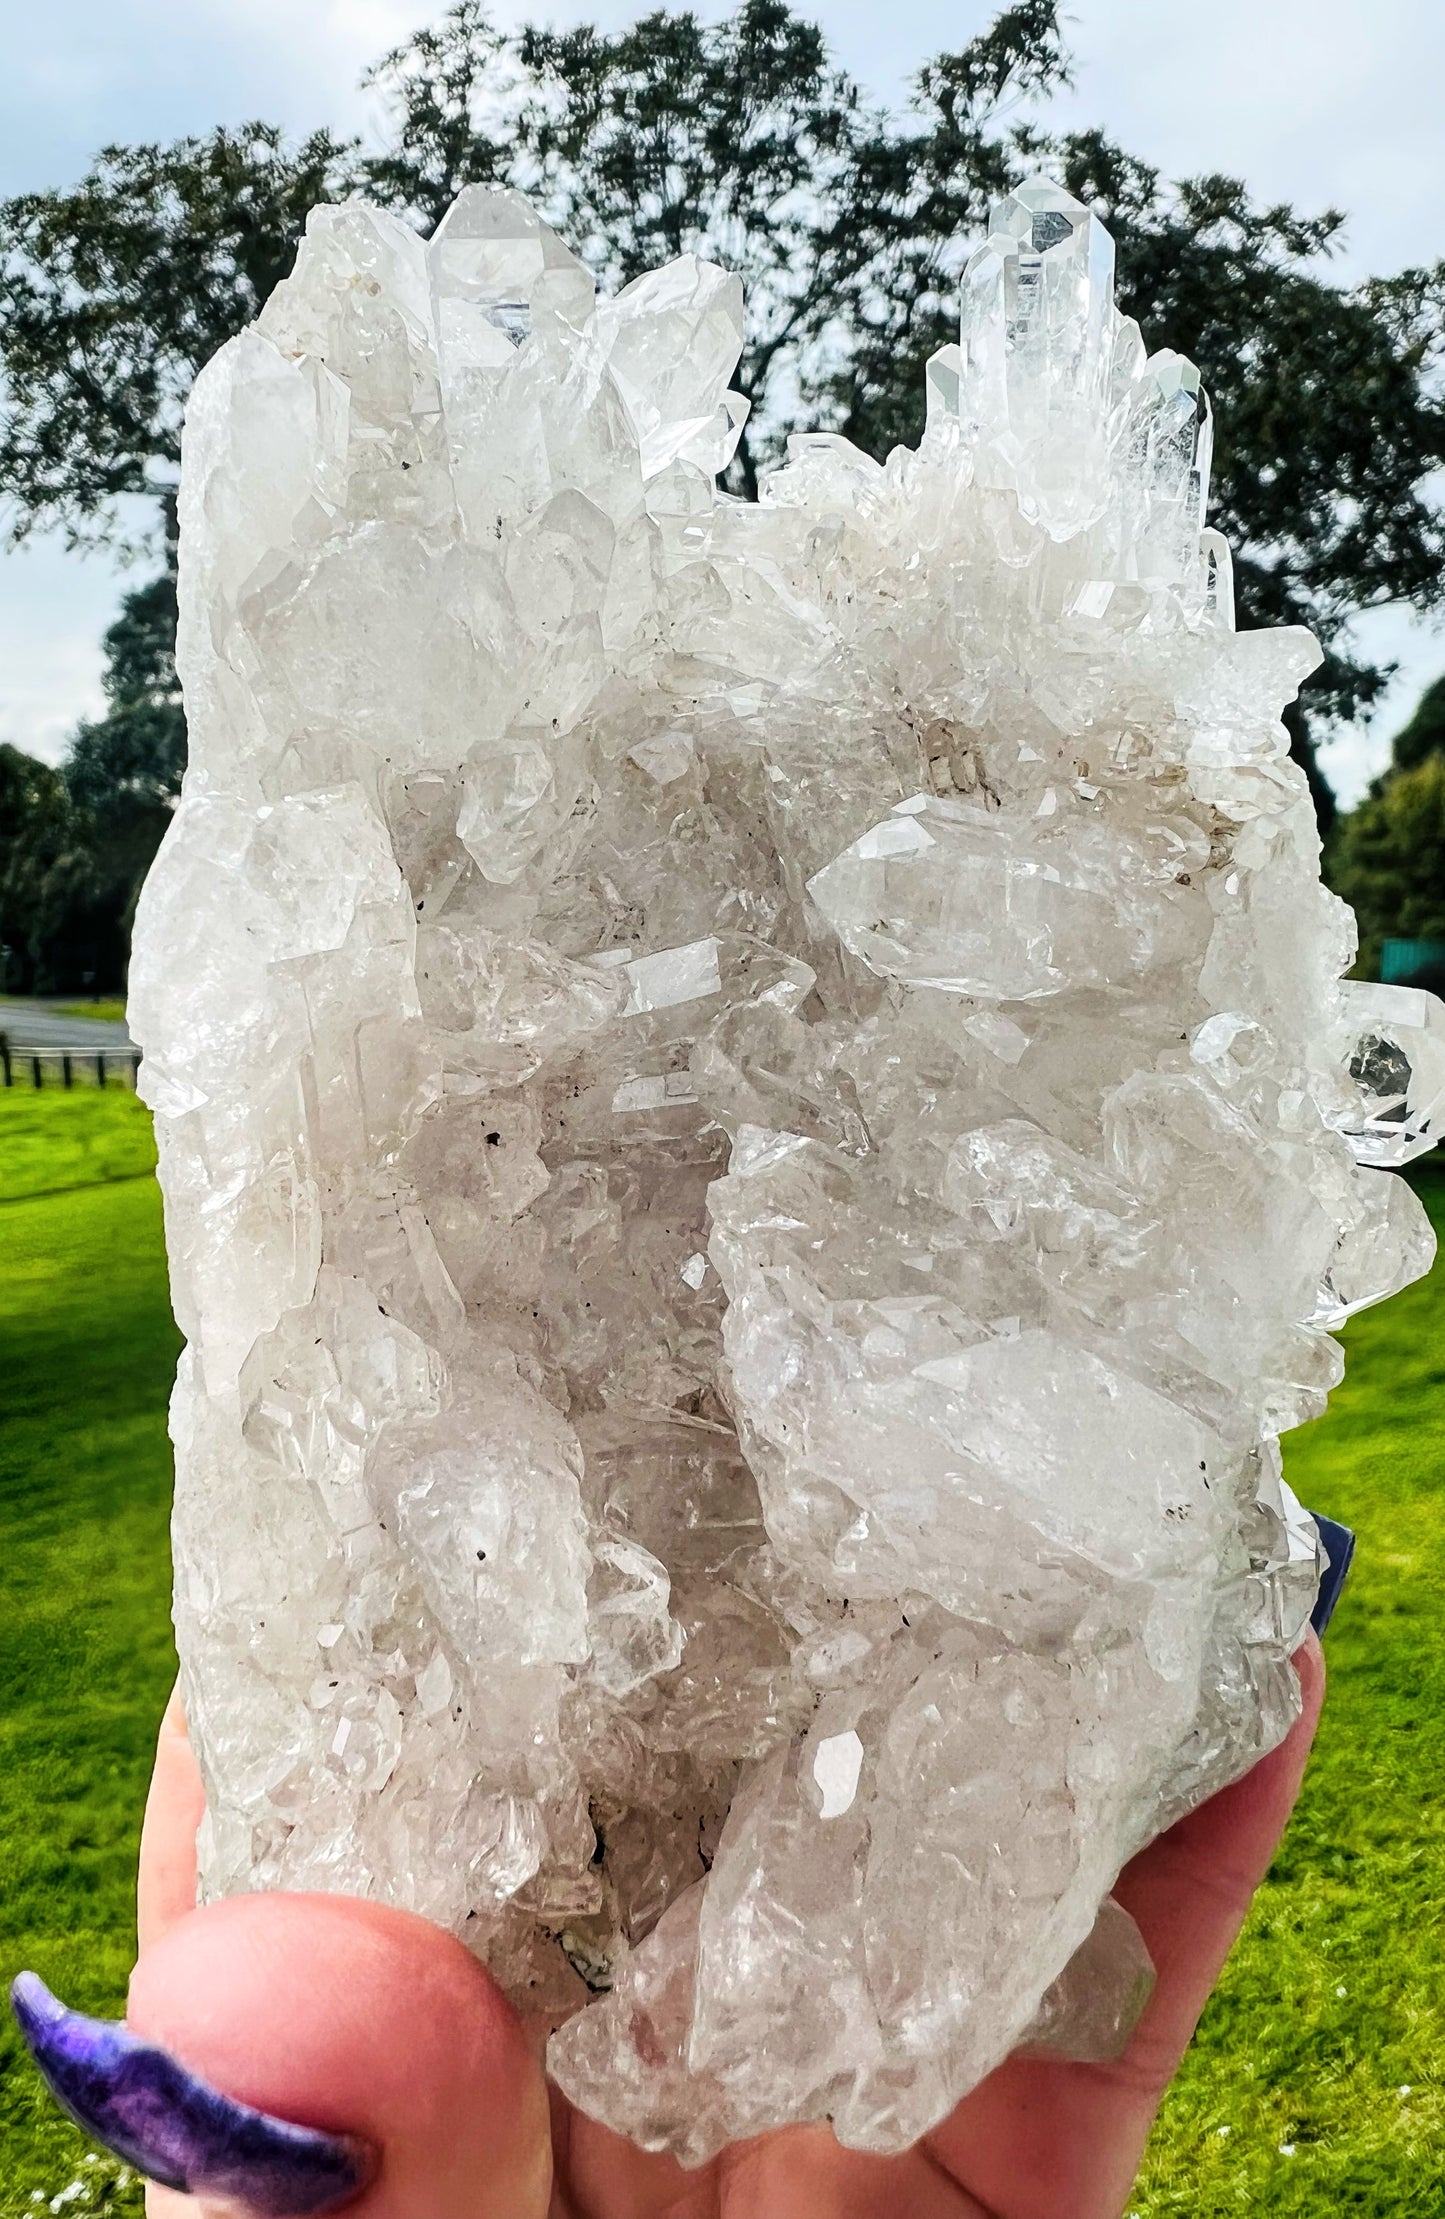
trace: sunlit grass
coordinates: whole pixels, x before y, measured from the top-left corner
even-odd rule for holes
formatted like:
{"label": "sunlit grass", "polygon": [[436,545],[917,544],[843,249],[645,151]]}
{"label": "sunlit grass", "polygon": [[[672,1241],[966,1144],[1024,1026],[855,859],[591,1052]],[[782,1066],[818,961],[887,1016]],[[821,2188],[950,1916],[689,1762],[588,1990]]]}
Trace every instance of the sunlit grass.
{"label": "sunlit grass", "polygon": [[[23,1086],[0,1092],[0,1202],[126,1179],[151,1172],[156,1161],[149,1114],[130,1092],[117,1085],[106,1089],[34,1090]],[[0,1250],[0,1277],[8,1278],[8,1241]],[[0,1422],[8,1416],[8,1405],[0,1405]],[[7,1298],[0,1286],[0,1302]]]}
{"label": "sunlit grass", "polygon": [[[1330,1696],[1296,1820],[1163,2113],[1132,2208],[1150,2219],[1314,2219],[1343,2211],[1376,2219],[1438,2219],[1445,2207],[1445,1729],[1445,1266],[1427,1280],[1349,1325],[1347,1375],[1326,1416],[1287,1441],[1286,1473],[1304,1501],[1356,1528],[1357,1562],[1327,1638]],[[1445,1178],[1431,1168],[1416,1183],[1445,1236]]]}
{"label": "sunlit grass", "polygon": [[[167,1395],[179,1341],[169,1314],[148,1119],[131,1096],[0,1094],[0,1192],[30,1197],[0,1202],[0,1976],[30,1964],[82,2009],[119,2011],[133,1949],[132,1874],[151,1740],[174,1668],[169,1620]],[[5,2014],[0,2014],[0,2215],[34,2219],[33,2190],[52,2196],[79,2178],[87,2185],[64,2210],[140,2213],[138,2192],[114,2189],[114,2167],[82,2165],[89,2146],[42,2095]],[[67,1189],[35,1199],[36,1186]]]}
{"label": "sunlit grass", "polygon": [[53,1005],[59,1014],[101,1021],[124,1022],[127,1001],[122,997],[99,997],[88,1001],[84,1000]]}

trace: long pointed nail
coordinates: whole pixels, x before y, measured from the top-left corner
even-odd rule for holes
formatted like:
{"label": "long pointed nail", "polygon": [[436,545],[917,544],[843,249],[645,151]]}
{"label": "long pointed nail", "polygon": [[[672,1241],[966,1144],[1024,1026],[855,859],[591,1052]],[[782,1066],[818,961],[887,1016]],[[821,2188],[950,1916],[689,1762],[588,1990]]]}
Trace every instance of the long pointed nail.
{"label": "long pointed nail", "polygon": [[296,2219],[333,2210],[357,2194],[374,2172],[374,2153],[362,2141],[292,2124],[235,2101],[189,2071],[164,2048],[145,2042],[116,2022],[87,2017],[60,2004],[35,1974],[24,1971],[14,1981],[10,1997],[16,2021],[36,2066],[56,2100],[85,2131],[148,2178],[184,2193],[228,2196],[264,2219]]}
{"label": "long pointed nail", "polygon": [[1311,1624],[1317,1636],[1323,1636],[1330,1622],[1350,1568],[1355,1551],[1356,1537],[1351,1529],[1318,1513],[1313,1513],[1326,1559],[1315,1605],[1311,1615]]}

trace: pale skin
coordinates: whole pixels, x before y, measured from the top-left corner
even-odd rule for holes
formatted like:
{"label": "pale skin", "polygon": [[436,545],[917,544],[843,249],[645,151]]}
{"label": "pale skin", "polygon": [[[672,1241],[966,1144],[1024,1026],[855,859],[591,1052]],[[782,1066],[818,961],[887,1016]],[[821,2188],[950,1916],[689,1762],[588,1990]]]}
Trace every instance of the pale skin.
{"label": "pale skin", "polygon": [[[232,2096],[300,2123],[365,2136],[381,2154],[375,2181],[347,2209],[357,2219],[1120,2219],[1157,2109],[1278,1843],[1296,1799],[1324,1693],[1323,1659],[1312,1635],[1297,1656],[1304,1713],[1283,1746],[1150,1847],[1122,1875],[1115,1892],[1140,1925],[1159,1971],[1156,1989],[1124,2058],[1108,2067],[1010,2060],[911,2152],[885,2160],[841,2149],[828,2129],[793,2129],[734,2146],[698,2173],[642,2152],[574,2110],[547,2087],[527,2033],[482,1968],[453,1938],[413,1916],[345,1897],[270,1894],[196,1909],[195,1834],[205,1798],[175,1700],[161,1731],[142,1844],[138,1912],[140,1956],[131,1981],[128,2021]],[[236,2206],[149,2189],[149,2219],[243,2219]]]}

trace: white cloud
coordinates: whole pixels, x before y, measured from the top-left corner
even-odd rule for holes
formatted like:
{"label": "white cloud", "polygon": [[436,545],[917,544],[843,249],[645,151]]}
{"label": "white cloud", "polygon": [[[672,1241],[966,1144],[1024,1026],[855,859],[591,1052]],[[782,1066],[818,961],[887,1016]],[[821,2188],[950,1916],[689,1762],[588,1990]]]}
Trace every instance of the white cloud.
{"label": "white cloud", "polygon": [[74,724],[101,709],[102,633],[111,620],[124,582],[105,558],[82,559],[68,554],[55,538],[36,538],[5,558],[0,577],[0,739],[53,763],[61,759]]}

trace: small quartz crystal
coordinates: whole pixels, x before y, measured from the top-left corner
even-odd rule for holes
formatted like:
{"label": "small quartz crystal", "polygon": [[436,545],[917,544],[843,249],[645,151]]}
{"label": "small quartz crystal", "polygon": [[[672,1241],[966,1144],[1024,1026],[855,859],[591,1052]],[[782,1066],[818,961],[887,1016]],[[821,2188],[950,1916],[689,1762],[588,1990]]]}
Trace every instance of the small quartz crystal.
{"label": "small quartz crystal", "polygon": [[1351,983],[1352,919],[1320,883],[1316,826],[1279,717],[1319,655],[1303,632],[1234,630],[1228,549],[1204,524],[1211,419],[1195,371],[1116,312],[1107,233],[1058,187],[1036,180],[1003,201],[963,273],[960,336],[928,366],[926,432],[880,463],[831,434],[796,437],[752,503],[720,488],[747,410],[728,384],[743,338],[739,280],[688,255],[599,300],[587,269],[513,192],[467,190],[430,241],[361,204],[315,211],[291,277],[200,376],[187,413],[181,505],[181,664],[194,755],[139,913],[130,1003],[159,1138],[175,1305],[187,1342],[174,1397],[176,1613],[187,1713],[206,1779],[205,1890],[344,1889],[413,1908],[465,1938],[520,2008],[551,2025],[550,2071],[584,2110],[691,2165],[738,2135],[828,2118],[845,2144],[888,2153],[919,2137],[1018,2044],[1105,2056],[1138,2014],[1150,1967],[1112,1884],[1141,1845],[1280,1741],[1299,1703],[1292,1664],[1318,1581],[1318,1536],[1281,1481],[1278,1435],[1320,1411],[1342,1365],[1331,1327],[1428,1268],[1429,1226],[1395,1167],[1434,1142],[1445,1114],[1445,1018],[1428,994]]}

